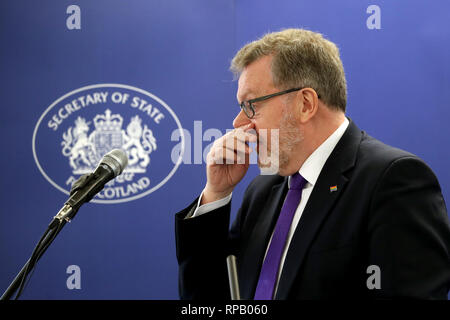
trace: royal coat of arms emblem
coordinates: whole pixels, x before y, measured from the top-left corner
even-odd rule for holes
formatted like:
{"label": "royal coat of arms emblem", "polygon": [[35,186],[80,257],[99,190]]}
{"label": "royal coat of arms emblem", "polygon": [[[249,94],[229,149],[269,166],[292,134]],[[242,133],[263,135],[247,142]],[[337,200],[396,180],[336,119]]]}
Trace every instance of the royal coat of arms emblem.
{"label": "royal coat of arms emblem", "polygon": [[[129,161],[124,173],[145,173],[147,168],[150,163],[150,154],[157,149],[156,139],[153,134],[146,124],[142,125],[142,119],[137,115],[132,117],[126,129],[122,129],[123,121],[122,115],[114,114],[108,109],[102,114],[96,115],[91,122],[80,116],[74,121],[74,126],[70,126],[62,135],[63,141],[61,142],[62,150],[62,154],[67,157],[73,174],[80,175],[87,173],[92,172],[97,164],[106,153],[113,149],[118,148],[123,149],[127,154]],[[89,133],[91,124],[93,124],[94,130]]]}

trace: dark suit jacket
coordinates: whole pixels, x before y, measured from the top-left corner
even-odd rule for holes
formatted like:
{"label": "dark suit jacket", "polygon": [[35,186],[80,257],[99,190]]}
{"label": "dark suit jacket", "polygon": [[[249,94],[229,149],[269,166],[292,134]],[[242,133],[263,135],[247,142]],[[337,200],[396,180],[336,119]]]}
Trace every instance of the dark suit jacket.
{"label": "dark suit jacket", "polygon": [[[401,298],[446,299],[450,286],[450,226],[444,201],[438,181],[429,167],[415,155],[386,145],[359,130],[352,121],[325,164],[305,208],[288,250],[275,299],[332,299]],[[287,178],[279,176],[260,176],[254,179],[247,188],[239,211],[230,231],[229,229],[230,204],[214,211],[191,219],[183,219],[197,203],[197,199],[187,208],[177,214],[175,220],[177,256],[179,264],[179,286],[181,299],[229,299],[229,289],[226,262],[226,256],[231,253],[236,254],[241,295],[244,300],[253,298],[266,249],[287,191]],[[381,289],[368,289],[367,282],[373,271],[367,269],[372,265],[378,266],[380,271]],[[336,186],[338,191],[330,192],[330,186]]]}

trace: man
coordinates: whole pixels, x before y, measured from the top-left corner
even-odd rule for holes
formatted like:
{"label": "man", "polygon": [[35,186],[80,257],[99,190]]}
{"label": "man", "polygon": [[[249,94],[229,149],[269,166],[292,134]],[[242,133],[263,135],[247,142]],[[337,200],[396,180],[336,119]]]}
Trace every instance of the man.
{"label": "man", "polygon": [[[235,130],[216,140],[208,156],[206,185],[200,197],[176,215],[176,234],[177,254],[180,270],[180,294],[182,299],[229,299],[226,257],[230,254],[236,255],[241,298],[246,299],[416,298],[423,299],[446,299],[450,284],[450,226],[443,197],[437,179],[429,167],[415,155],[386,145],[368,135],[345,116],[346,98],[346,80],[337,47],[319,34],[301,29],[290,29],[268,34],[261,39],[244,46],[233,59],[231,68],[239,77],[237,97],[242,109],[233,122]],[[276,169],[276,175],[260,175],[251,182],[246,191],[239,211],[230,231],[229,224],[231,193],[247,172],[251,149],[248,143],[257,141],[258,165],[263,169]]]}

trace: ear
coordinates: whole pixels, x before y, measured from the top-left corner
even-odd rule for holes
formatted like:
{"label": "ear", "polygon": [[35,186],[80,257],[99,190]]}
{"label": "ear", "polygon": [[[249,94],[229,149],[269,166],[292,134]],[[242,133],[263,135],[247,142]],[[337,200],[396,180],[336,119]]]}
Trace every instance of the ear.
{"label": "ear", "polygon": [[314,117],[317,112],[319,104],[318,96],[314,89],[310,88],[305,88],[297,92],[296,102],[297,102],[299,113],[299,118],[301,123],[307,123],[310,119]]}

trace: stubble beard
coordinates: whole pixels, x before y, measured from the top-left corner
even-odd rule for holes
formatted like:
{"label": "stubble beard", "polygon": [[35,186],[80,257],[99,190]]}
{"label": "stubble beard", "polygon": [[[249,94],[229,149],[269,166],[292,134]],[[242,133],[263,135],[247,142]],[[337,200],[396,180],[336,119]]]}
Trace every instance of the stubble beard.
{"label": "stubble beard", "polygon": [[[271,129],[266,135],[266,140],[262,145],[269,150],[261,152],[261,146],[258,141],[258,165],[261,171],[261,174],[283,174],[291,159],[291,155],[295,152],[295,150],[303,140],[303,135],[291,113],[284,110],[280,122],[280,129]],[[269,147],[267,142],[269,135],[271,142]]]}

